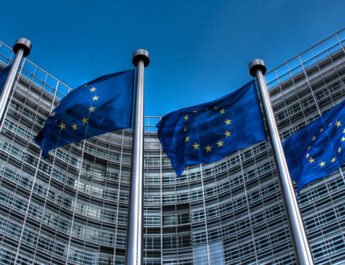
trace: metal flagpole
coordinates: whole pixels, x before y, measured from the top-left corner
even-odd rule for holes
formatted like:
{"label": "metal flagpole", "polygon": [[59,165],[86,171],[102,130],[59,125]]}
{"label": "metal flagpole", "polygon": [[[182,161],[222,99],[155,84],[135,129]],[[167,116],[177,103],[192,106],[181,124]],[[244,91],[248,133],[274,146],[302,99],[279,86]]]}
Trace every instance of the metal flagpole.
{"label": "metal flagpole", "polygon": [[16,42],[13,47],[13,50],[16,55],[16,56],[10,70],[6,80],[2,91],[0,97],[0,123],[2,121],[11,91],[15,78],[16,75],[18,71],[20,63],[23,57],[26,57],[30,52],[32,45],[30,40],[23,38],[19,38]]}
{"label": "metal flagpole", "polygon": [[266,67],[262,59],[254,59],[249,65],[251,75],[257,79],[264,109],[264,112],[268,125],[274,153],[277,163],[284,198],[288,213],[289,221],[293,235],[295,248],[299,264],[304,265],[312,265],[313,261],[304,228],[303,223],[297,202],[286,161],[278,131],[268,92],[264,77],[266,71]]}
{"label": "metal flagpole", "polygon": [[150,63],[148,50],[138,49],[133,53],[133,64],[137,67],[136,86],[136,101],[135,106],[134,129],[133,144],[132,159],[131,182],[129,204],[129,212],[128,229],[127,233],[128,237],[126,257],[126,265],[142,265],[143,261],[143,181],[143,146],[144,124],[144,68]]}

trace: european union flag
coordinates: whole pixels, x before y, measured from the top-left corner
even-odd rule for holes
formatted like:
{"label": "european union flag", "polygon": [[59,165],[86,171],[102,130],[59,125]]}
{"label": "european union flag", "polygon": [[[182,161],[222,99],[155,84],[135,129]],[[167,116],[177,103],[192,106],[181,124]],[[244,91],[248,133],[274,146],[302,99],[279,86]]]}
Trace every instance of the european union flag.
{"label": "european union flag", "polygon": [[345,160],[344,150],[345,142],[345,101],[342,101],[322,116],[311,123],[283,142],[283,145],[291,177],[297,184],[299,191],[306,185],[315,180],[328,176],[339,168],[344,164]]}
{"label": "european union flag", "polygon": [[158,129],[158,136],[164,150],[171,161],[172,165],[175,170],[177,175],[181,175],[185,166],[217,161],[236,151],[266,139],[254,80],[236,91],[221,98],[214,101],[182,109],[165,115],[157,125]]}
{"label": "european union flag", "polygon": [[8,66],[1,70],[0,75],[0,95],[2,91],[6,81],[8,75],[12,65],[8,65]]}
{"label": "european union flag", "polygon": [[45,157],[47,157],[49,150],[71,143],[118,129],[129,128],[131,127],[133,93],[134,75],[134,69],[113,74],[106,75],[94,80],[79,87],[72,91],[65,97],[61,101],[48,118],[43,129],[38,135],[35,140],[41,148]]}

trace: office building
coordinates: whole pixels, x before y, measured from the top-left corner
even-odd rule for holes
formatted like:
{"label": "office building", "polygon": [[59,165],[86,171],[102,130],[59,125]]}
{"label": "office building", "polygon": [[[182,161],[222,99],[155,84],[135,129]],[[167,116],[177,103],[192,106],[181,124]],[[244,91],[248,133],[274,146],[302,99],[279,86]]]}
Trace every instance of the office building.
{"label": "office building", "polygon": [[[39,148],[33,141],[51,111],[71,88],[28,60],[24,60],[3,122],[0,126],[0,264],[124,264],[125,259],[132,138],[131,130],[122,130],[96,137],[51,151],[50,159],[41,158]],[[146,117],[146,129],[144,145],[144,260],[146,265],[237,264],[296,264],[296,257],[271,146],[269,142],[262,142],[233,154],[219,162],[187,168],[182,176],[177,178],[158,141],[154,126],[160,117]],[[325,40],[269,72],[266,77],[281,137],[286,138],[318,117],[345,97],[345,29]],[[345,188],[344,167],[328,177],[313,183],[303,189],[298,199],[315,264],[332,264],[345,262]],[[14,55],[9,47],[0,42],[0,62],[2,68],[10,62]]]}

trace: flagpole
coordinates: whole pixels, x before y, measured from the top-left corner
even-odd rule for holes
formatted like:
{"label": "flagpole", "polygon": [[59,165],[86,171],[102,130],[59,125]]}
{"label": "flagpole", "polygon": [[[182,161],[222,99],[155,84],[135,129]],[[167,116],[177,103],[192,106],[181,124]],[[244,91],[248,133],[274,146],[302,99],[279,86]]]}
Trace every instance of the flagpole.
{"label": "flagpole", "polygon": [[262,59],[253,59],[249,65],[251,75],[257,79],[265,115],[269,129],[272,144],[277,164],[285,203],[287,208],[290,226],[293,234],[295,250],[296,250],[298,262],[301,265],[312,265],[313,261],[303,224],[297,201],[286,161],[281,142],[275,119],[264,77],[266,71],[266,67]]}
{"label": "flagpole", "polygon": [[143,146],[144,124],[144,68],[150,63],[148,51],[141,49],[134,51],[132,63],[137,67],[136,86],[136,101],[135,106],[134,129],[132,157],[132,168],[129,204],[129,212],[128,229],[127,233],[128,237],[127,245],[126,260],[126,265],[142,265],[143,261]]}
{"label": "flagpole", "polygon": [[18,71],[20,63],[23,57],[26,57],[30,53],[32,45],[30,40],[23,38],[19,38],[16,42],[13,47],[13,50],[16,55],[9,72],[2,91],[0,97],[0,123],[2,121],[11,91],[12,87],[14,83],[15,77]]}

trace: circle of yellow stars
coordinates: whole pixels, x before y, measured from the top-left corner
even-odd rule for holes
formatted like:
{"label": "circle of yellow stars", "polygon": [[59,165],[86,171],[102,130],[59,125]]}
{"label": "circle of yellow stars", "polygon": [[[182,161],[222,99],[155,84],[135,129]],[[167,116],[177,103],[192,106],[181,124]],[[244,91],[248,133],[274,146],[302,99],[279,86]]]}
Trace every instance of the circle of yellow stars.
{"label": "circle of yellow stars", "polygon": [[[100,97],[95,94],[97,89],[96,87],[92,86],[89,90],[93,95],[91,99],[92,99],[92,102],[94,102],[98,101]],[[61,131],[67,129],[67,125],[62,120],[58,126]],[[84,126],[87,124],[88,124],[88,119],[86,116],[82,116],[84,117],[80,120],[81,122]],[[74,131],[78,130],[78,125],[75,123],[74,122],[71,126],[72,130]],[[95,112],[96,108],[92,105],[90,105],[89,109],[88,107],[89,113]],[[55,112],[53,111],[50,116],[53,117],[55,116]],[[86,89],[87,85],[86,85],[81,86]]]}
{"label": "circle of yellow stars", "polygon": [[[305,156],[309,163],[310,164],[318,163],[319,167],[322,168],[326,166],[328,162],[329,163],[334,163],[337,161],[336,157],[332,157],[330,161],[325,161],[321,160],[320,162],[317,162],[315,158],[309,153],[311,152],[307,152]],[[342,125],[341,121],[336,121],[334,124],[332,123],[329,124],[329,127],[333,126],[337,127],[335,128],[339,130]],[[345,129],[343,129],[342,134],[343,132],[344,136],[341,137],[341,142],[345,142],[345,133]],[[342,148],[340,145],[337,149],[337,153],[340,154],[342,153]],[[311,139],[311,142],[315,142],[317,138],[317,136],[313,135]],[[307,148],[308,151],[312,149],[312,145],[309,145]],[[324,130],[324,128],[320,128],[319,133],[321,134]]]}
{"label": "circle of yellow stars", "polygon": [[[192,145],[194,151],[202,150],[200,149],[203,148],[206,152],[207,153],[211,153],[214,149],[215,148],[223,148],[225,143],[224,140],[221,139],[216,142],[214,146],[208,144],[205,146],[201,147],[199,143],[195,142]],[[188,135],[188,124],[186,124],[183,129],[184,134],[185,132],[185,137],[184,139],[185,143],[189,143],[191,139],[190,135]],[[220,115],[225,115],[226,113],[225,109],[214,106],[213,109],[214,111],[218,111]],[[227,117],[224,118],[224,123],[226,127],[228,127],[232,124],[232,120]],[[224,133],[224,137],[227,138],[231,136],[231,132],[229,128],[226,128],[226,129]],[[186,123],[191,119],[190,115],[186,114],[182,117]],[[195,110],[191,112],[193,113],[197,113],[199,112]]]}

